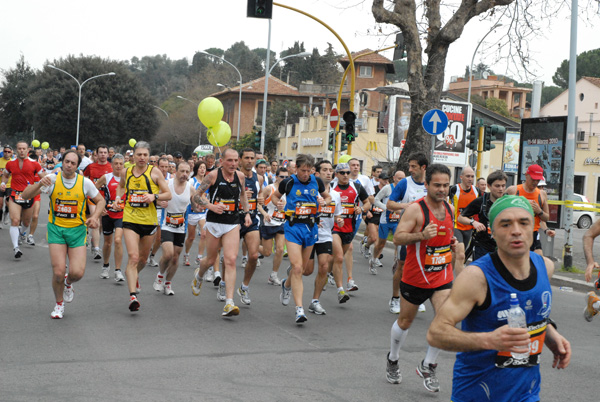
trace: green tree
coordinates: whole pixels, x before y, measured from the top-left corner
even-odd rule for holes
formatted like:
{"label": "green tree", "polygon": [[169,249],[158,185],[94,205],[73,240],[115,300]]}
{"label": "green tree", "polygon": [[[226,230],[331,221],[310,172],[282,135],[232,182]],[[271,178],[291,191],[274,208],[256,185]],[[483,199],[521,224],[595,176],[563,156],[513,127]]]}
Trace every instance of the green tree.
{"label": "green tree", "polygon": [[2,72],[5,81],[0,86],[0,134],[7,141],[14,143],[16,139],[22,139],[29,138],[29,134],[32,129],[31,123],[27,118],[27,107],[30,101],[29,96],[29,88],[35,77],[35,72],[24,59],[22,55],[15,66],[16,67]]}
{"label": "green tree", "polygon": [[504,100],[496,98],[491,97],[486,99],[485,103],[485,107],[490,110],[503,116],[507,117],[511,116],[508,110],[507,104]]}
{"label": "green tree", "polygon": [[[585,76],[590,77],[600,77],[600,48],[581,53],[577,56],[576,81]],[[569,73],[569,62],[566,58],[557,69],[552,79],[553,79],[554,84],[563,89],[568,89]]]}
{"label": "green tree", "polygon": [[133,57],[128,63],[129,69],[135,76],[139,78],[142,84],[150,93],[153,97],[161,102],[168,98],[171,93],[185,90],[188,82],[189,66],[187,59],[172,60],[165,55],[158,55],[154,56],[145,56],[141,58]]}
{"label": "green tree", "polygon": [[288,124],[294,124],[298,123],[303,114],[302,107],[299,103],[289,100],[284,101],[274,101],[268,110],[267,121],[266,127],[267,127],[264,152],[270,159],[275,156],[277,144],[279,141],[279,133],[281,128]]}
{"label": "green tree", "polygon": [[406,60],[395,60],[393,61],[395,72],[394,74],[386,74],[387,81],[398,82],[406,82],[408,74],[408,64]]}
{"label": "green tree", "polygon": [[558,96],[565,91],[565,89],[555,86],[544,86],[542,90],[541,99],[541,107],[545,106],[547,104],[553,100]]}
{"label": "green tree", "polygon": [[[69,56],[64,59],[55,60],[52,64],[70,73],[81,82],[91,77],[109,72],[116,72],[115,76],[100,77],[87,82],[82,88],[80,127],[79,141],[89,147],[93,147],[103,143],[113,145],[126,144],[129,138],[150,141],[155,134],[159,124],[153,106],[155,102],[137,78],[132,75],[125,63],[91,56]],[[29,94],[31,101],[27,108],[27,114],[36,131],[36,136],[50,142],[51,147],[75,145],[76,135],[79,86],[71,77],[59,71],[47,67],[38,73]]]}

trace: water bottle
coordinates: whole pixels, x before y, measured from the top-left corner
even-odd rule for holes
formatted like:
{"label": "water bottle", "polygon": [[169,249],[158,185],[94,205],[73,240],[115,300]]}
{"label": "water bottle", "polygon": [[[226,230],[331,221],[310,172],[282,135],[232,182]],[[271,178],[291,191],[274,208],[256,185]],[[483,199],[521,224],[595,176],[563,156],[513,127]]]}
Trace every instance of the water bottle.
{"label": "water bottle", "polygon": [[[510,308],[508,314],[508,323],[509,327],[514,328],[527,328],[527,325],[525,313],[519,304],[519,301],[515,293],[511,293],[510,298]],[[523,347],[524,351],[520,353],[516,352],[511,352],[512,357],[515,359],[522,360],[528,358],[529,354],[529,346]]]}

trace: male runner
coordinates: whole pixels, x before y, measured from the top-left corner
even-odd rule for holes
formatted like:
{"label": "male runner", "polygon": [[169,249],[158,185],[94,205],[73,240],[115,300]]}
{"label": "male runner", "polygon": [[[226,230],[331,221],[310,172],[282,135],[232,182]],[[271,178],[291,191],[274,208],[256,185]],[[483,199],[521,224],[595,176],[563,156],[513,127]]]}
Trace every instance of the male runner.
{"label": "male runner", "polygon": [[[583,245],[586,262],[585,278],[588,283],[592,280],[593,271],[599,269],[600,265],[595,260],[593,254],[593,246],[594,240],[600,233],[600,220],[594,223],[585,233],[583,237]],[[597,315],[600,310],[600,298],[592,290],[585,295],[586,305],[584,312],[584,318],[590,323],[595,315]],[[599,276],[595,283],[595,288],[600,290],[600,272]]]}
{"label": "male runner", "polygon": [[[337,181],[332,185],[332,189],[340,194],[342,209],[341,217],[344,221],[343,226],[333,226],[333,266],[332,270],[338,291],[338,298],[340,303],[346,302],[349,298],[347,294],[339,294],[343,289],[343,272],[342,267],[346,253],[352,253],[351,244],[356,232],[356,227],[359,223],[358,217],[362,214],[362,208],[368,210],[370,207],[369,196],[359,181],[350,180],[350,166],[346,163],[341,163],[336,166],[336,177]],[[353,279],[351,266],[346,258],[346,265],[348,273],[347,286],[347,291],[357,291],[358,287]],[[363,202],[363,208],[360,207],[359,202]]]}
{"label": "male runner", "polygon": [[[196,232],[200,236],[196,261],[196,265],[199,265],[201,259],[203,258],[205,246],[205,237],[201,233],[204,229],[204,225],[206,221],[206,216],[207,210],[203,208],[199,208],[198,210],[193,209],[191,204],[189,204],[187,212],[187,236],[185,241],[184,258],[183,264],[186,266],[190,266],[190,262],[189,253],[196,237]],[[193,166],[193,175],[189,180],[195,191],[199,187],[206,174],[206,163],[201,161],[202,162],[196,162]],[[214,279],[208,279],[208,277],[214,275],[214,271],[209,269],[206,280],[211,281]]]}
{"label": "male runner", "polygon": [[[160,225],[158,225],[156,235],[154,236],[154,240],[148,261],[148,265],[152,267],[158,267],[159,263],[154,258],[160,247],[161,231]],[[162,174],[166,181],[169,176],[168,171],[169,165],[169,161],[166,157],[162,157],[157,160],[157,165],[151,164],[159,168],[158,169]],[[163,209],[159,202],[156,204],[157,218],[157,222],[161,222],[162,220]]]}
{"label": "male runner", "polygon": [[536,164],[529,166],[525,174],[526,179],[523,184],[515,185],[511,186],[506,190],[506,194],[511,195],[519,195],[528,199],[533,209],[535,215],[534,234],[531,246],[531,250],[543,256],[542,248],[538,231],[540,228],[540,221],[547,222],[549,218],[549,210],[546,192],[537,188],[538,184],[543,178],[543,168]]}
{"label": "male runner", "polygon": [[157,169],[147,164],[150,154],[150,144],[144,141],[138,141],[134,147],[133,152],[134,166],[126,169],[121,175],[124,179],[120,180],[115,203],[120,205],[121,199],[125,195],[125,202],[123,220],[124,237],[128,255],[128,261],[126,269],[126,276],[130,295],[129,310],[133,312],[139,310],[141,304],[137,298],[139,286],[138,278],[141,271],[144,267],[154,240],[158,223],[157,218],[156,205],[157,201],[169,201],[172,196],[162,173]]}
{"label": "male runner", "polygon": [[[344,220],[341,216],[342,210],[340,194],[333,190],[330,190],[331,202],[327,205],[319,205],[318,210],[319,217],[318,232],[318,239],[314,246],[309,260],[303,271],[303,275],[307,276],[311,275],[314,270],[314,256],[317,255],[318,263],[318,271],[315,279],[313,297],[309,306],[309,311],[319,315],[323,315],[327,312],[322,306],[319,300],[321,294],[327,281],[327,273],[332,262],[333,243],[332,231],[335,223],[341,228],[344,224]],[[333,177],[333,168],[331,162],[326,160],[321,160],[315,167],[315,177],[321,178],[324,184],[325,188],[329,188]],[[348,298],[342,286],[338,298],[339,301]]]}
{"label": "male runner", "polygon": [[[64,302],[72,302],[74,295],[73,283],[80,280],[84,276],[86,260],[86,246],[87,230],[86,226],[97,227],[100,214],[106,203],[92,182],[75,172],[81,160],[77,153],[73,151],[67,151],[63,157],[62,171],[57,174],[46,175],[38,182],[27,187],[21,195],[25,199],[31,199],[42,192],[49,194],[50,198],[50,209],[47,230],[47,237],[53,272],[52,287],[54,292],[56,304],[51,314],[52,319],[63,319],[64,311]],[[98,205],[98,210],[85,220],[85,206],[88,197]],[[66,275],[66,265],[67,255],[69,260],[69,271]]]}
{"label": "male runner", "polygon": [[379,178],[383,170],[382,166],[378,165],[373,165],[371,169],[371,175],[370,180],[374,188],[375,187],[379,184]]}
{"label": "male runner", "polygon": [[[552,293],[549,279],[554,272],[554,262],[530,251],[529,246],[533,241],[534,212],[527,199],[515,196],[505,196],[495,201],[489,212],[489,219],[492,232],[498,246],[498,250],[475,261],[459,275],[446,301],[438,311],[429,329],[427,338],[431,345],[457,353],[454,368],[451,400],[457,402],[491,400],[501,402],[524,401],[540,401],[541,378],[539,365],[544,343],[554,355],[552,367],[562,369],[568,367],[571,357],[571,347],[569,342],[557,332],[556,326],[550,318]],[[510,293],[515,293],[525,313],[527,328],[512,328],[507,325],[507,315],[510,304]],[[523,359],[512,358],[511,352],[518,353],[529,346],[529,356]],[[462,320],[461,330],[455,327]]]}
{"label": "male runner", "polygon": [[454,235],[457,239],[456,252],[454,259],[454,272],[455,276],[459,275],[464,267],[465,259],[465,249],[470,244],[473,227],[471,223],[465,224],[461,223],[458,219],[459,214],[474,200],[479,196],[477,190],[473,185],[475,175],[473,169],[469,166],[465,166],[462,171],[461,176],[461,183],[452,186],[449,193],[449,202],[453,205],[455,212],[455,222]]}
{"label": "male runner", "polygon": [[[97,157],[97,161],[87,165],[83,171],[83,175],[91,180],[95,183],[104,175],[113,171],[112,165],[108,162],[108,147],[105,145],[99,145],[96,150]],[[100,260],[102,257],[99,246],[100,238],[99,228],[94,229],[90,229],[92,236],[92,255],[94,260]],[[90,213],[93,214],[96,208],[93,203],[89,203],[88,206]],[[104,197],[104,190],[101,186],[99,189],[102,196]]]}
{"label": "male runner", "polygon": [[[8,203],[8,198],[7,196],[10,191],[7,183],[5,188],[0,191],[0,223],[2,223],[7,224],[9,216],[8,209],[8,204],[6,204],[5,206],[5,197],[7,203]],[[0,175],[3,175],[5,168],[7,163],[12,160],[13,155],[13,151],[11,145],[5,145],[3,149],[3,154],[0,160]],[[5,218],[3,220],[3,215],[6,211],[6,214]],[[5,212],[4,210],[6,206],[6,210]]]}
{"label": "male runner", "polygon": [[183,161],[178,163],[177,170],[175,176],[168,181],[168,186],[173,198],[167,202],[161,201],[163,208],[163,214],[161,224],[161,242],[162,254],[159,271],[154,282],[153,287],[156,291],[163,291],[165,295],[174,295],[171,282],[178,268],[178,259],[184,245],[186,235],[187,223],[187,210],[195,194],[195,190],[192,184],[188,181],[191,171],[189,164]]}
{"label": "male runner", "polygon": [[485,178],[481,177],[477,179],[476,185],[479,195],[481,195],[485,193],[487,189],[487,182]]}
{"label": "male runner", "polygon": [[123,254],[122,237],[123,239],[123,226],[122,222],[123,214],[123,206],[114,205],[117,194],[117,188],[121,180],[121,175],[124,168],[124,157],[120,154],[114,154],[111,162],[112,172],[105,174],[95,182],[97,189],[104,188],[104,198],[106,202],[105,210],[102,214],[102,229],[104,238],[103,249],[103,267],[100,276],[103,279],[109,279],[110,262],[110,258],[113,241],[114,241],[114,278],[116,282],[123,282],[124,278],[121,269]]}
{"label": "male runner", "polygon": [[[239,309],[234,303],[233,299],[236,277],[236,261],[238,253],[240,240],[240,214],[238,209],[241,200],[242,210],[244,214],[244,225],[249,227],[252,223],[250,216],[248,199],[242,186],[245,181],[245,175],[237,170],[239,162],[238,151],[228,147],[222,154],[222,167],[218,168],[207,174],[197,190],[193,201],[197,204],[208,209],[206,226],[206,240],[207,254],[201,261],[199,266],[195,271],[192,283],[192,293],[197,297],[200,293],[204,274],[216,261],[220,249],[223,249],[223,279],[219,285],[225,284],[226,298],[222,316],[226,317],[239,315]],[[205,192],[209,189],[209,197],[207,200]]]}
{"label": "male runner", "polygon": [[79,172],[83,172],[87,166],[94,162],[87,156],[86,155],[86,149],[85,145],[80,143],[77,147],[77,153],[79,154],[81,158],[81,162],[78,168]]}
{"label": "male runner", "polygon": [[[446,165],[432,164],[427,168],[425,180],[427,195],[406,208],[403,216],[399,222],[394,238],[395,245],[407,245],[407,254],[400,287],[401,291],[401,307],[398,319],[394,323],[391,330],[391,347],[387,359],[387,381],[396,384],[402,382],[398,362],[400,350],[405,341],[409,329],[417,313],[419,305],[430,299],[436,312],[447,298],[451,288],[453,278],[451,245],[453,241],[454,213],[452,206],[446,202],[449,190],[451,173]],[[436,376],[437,360],[440,350],[430,345],[424,359],[417,367],[417,374],[422,377],[425,388],[431,392],[439,392],[439,383]]]}
{"label": "male runner", "polygon": [[10,235],[12,241],[15,259],[21,258],[22,253],[19,248],[20,224],[23,223],[23,233],[27,233],[31,222],[32,212],[33,200],[29,199],[24,199],[21,194],[28,185],[35,182],[35,174],[42,178],[46,175],[43,170],[40,164],[28,158],[28,144],[24,141],[20,141],[16,143],[17,154],[17,158],[7,163],[3,172],[2,181],[0,185],[0,191],[5,191],[7,182],[10,177],[11,181],[11,189],[9,199],[9,210],[11,222]]}
{"label": "male runner", "polygon": [[[328,205],[332,200],[322,180],[311,174],[314,164],[314,160],[312,156],[304,154],[298,154],[295,161],[296,173],[281,182],[278,189],[272,195],[272,202],[277,204],[284,194],[286,198],[286,220],[284,227],[289,259],[291,266],[288,278],[282,281],[282,292],[280,296],[281,303],[286,307],[289,303],[292,291],[296,309],[295,321],[299,325],[307,320],[303,307],[303,291],[302,272],[307,263],[318,236],[317,217],[317,205]],[[320,193],[322,199],[317,198]]]}
{"label": "male runner", "polygon": [[[427,190],[424,184],[425,174],[429,163],[427,157],[424,153],[414,153],[408,156],[409,172],[410,176],[403,179],[394,188],[386,204],[388,212],[402,215],[405,209],[418,199],[426,196]],[[403,273],[404,262],[406,257],[406,246],[401,246],[399,250],[396,250],[397,257],[393,279],[393,290],[390,305],[394,304],[394,310],[396,310],[395,305],[398,303],[400,294],[400,283]],[[418,310],[423,313],[426,309],[424,305],[420,305]]]}

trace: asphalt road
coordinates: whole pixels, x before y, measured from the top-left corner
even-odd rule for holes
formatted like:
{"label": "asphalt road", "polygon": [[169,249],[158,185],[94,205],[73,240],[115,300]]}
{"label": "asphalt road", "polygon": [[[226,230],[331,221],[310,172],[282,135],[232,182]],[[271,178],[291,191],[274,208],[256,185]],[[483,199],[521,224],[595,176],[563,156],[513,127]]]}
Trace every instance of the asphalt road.
{"label": "asphalt road", "polygon": [[[278,288],[267,284],[271,259],[264,259],[250,285],[251,306],[244,306],[235,298],[241,310],[240,317],[221,319],[222,303],[216,300],[216,289],[205,285],[199,298],[191,294],[192,267],[181,267],[174,280],[175,296],[165,296],[151,289],[156,269],[148,267],[141,273],[141,310],[135,314],[128,311],[128,292],[125,285],[99,278],[101,264],[88,259],[86,276],[76,284],[74,301],[66,306],[64,320],[52,320],[49,316],[54,304],[50,283],[51,275],[47,245],[44,240],[46,216],[43,212],[34,247],[23,245],[22,260],[14,261],[7,229],[0,230],[0,253],[5,257],[0,269],[0,401],[165,401],[307,401],[405,401],[450,400],[454,353],[440,353],[438,372],[441,384],[440,394],[426,392],[414,370],[426,352],[425,334],[433,315],[430,303],[427,312],[418,314],[402,350],[400,364],[404,379],[401,385],[390,385],[385,378],[385,357],[389,348],[390,329],[395,317],[387,311],[391,288],[391,250],[384,250],[386,268],[380,269],[377,276],[369,275],[365,258],[355,251],[355,279],[360,288],[345,305],[338,305],[335,291],[329,288],[320,299],[328,315],[316,316],[307,312],[309,321],[302,326],[294,324],[294,307],[280,305]],[[553,317],[564,335],[571,341],[574,351],[572,365],[564,372],[551,369],[552,355],[546,351],[542,358],[542,401],[582,401],[599,400],[594,384],[598,374],[596,358],[600,336],[600,322],[587,323],[582,319],[583,293],[560,291],[554,287]],[[309,305],[313,277],[305,279],[305,306]],[[238,285],[243,271],[238,267]]]}

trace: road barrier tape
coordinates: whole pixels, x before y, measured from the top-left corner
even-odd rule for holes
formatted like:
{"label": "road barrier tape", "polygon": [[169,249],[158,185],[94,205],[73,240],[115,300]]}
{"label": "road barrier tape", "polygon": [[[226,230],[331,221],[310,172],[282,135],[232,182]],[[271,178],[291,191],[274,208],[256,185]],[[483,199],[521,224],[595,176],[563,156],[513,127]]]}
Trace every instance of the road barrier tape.
{"label": "road barrier tape", "polygon": [[[594,208],[590,206],[600,207],[600,203],[592,203],[579,201],[565,200],[567,201],[553,200],[548,200],[548,205],[563,205],[568,208],[579,211],[600,212],[600,208]],[[573,204],[579,204],[576,206]],[[589,205],[590,207],[586,206]]]}

